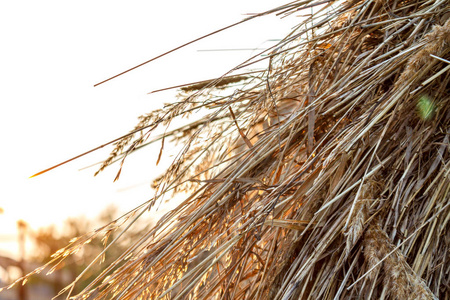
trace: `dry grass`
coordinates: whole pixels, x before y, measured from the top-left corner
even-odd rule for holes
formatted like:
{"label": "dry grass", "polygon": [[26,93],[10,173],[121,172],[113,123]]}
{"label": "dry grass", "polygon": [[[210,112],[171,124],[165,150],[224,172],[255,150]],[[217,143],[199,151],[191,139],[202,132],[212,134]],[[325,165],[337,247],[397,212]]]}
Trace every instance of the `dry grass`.
{"label": "dry grass", "polygon": [[[142,128],[141,136],[124,138],[102,168],[151,142],[171,138],[184,143],[185,147],[164,175],[153,184],[158,189],[154,198],[125,217],[130,218],[120,228],[124,234],[133,221],[170,192],[187,191],[190,196],[138,241],[75,299],[391,299],[450,299],[450,237],[448,232],[450,216],[450,102],[449,86],[450,34],[449,1],[372,1],[295,1],[270,12],[282,15],[296,14],[319,4],[324,4],[275,47],[266,51],[267,70],[249,77],[226,96],[215,95],[215,84],[223,83],[222,78],[184,90],[191,92],[180,101],[144,117],[136,129]],[[174,119],[200,110],[210,111],[206,116],[188,125],[147,141],[150,131],[159,125],[166,126]],[[83,238],[70,245],[54,258],[56,262],[85,242]],[[256,57],[231,71],[242,69],[260,57]]]}

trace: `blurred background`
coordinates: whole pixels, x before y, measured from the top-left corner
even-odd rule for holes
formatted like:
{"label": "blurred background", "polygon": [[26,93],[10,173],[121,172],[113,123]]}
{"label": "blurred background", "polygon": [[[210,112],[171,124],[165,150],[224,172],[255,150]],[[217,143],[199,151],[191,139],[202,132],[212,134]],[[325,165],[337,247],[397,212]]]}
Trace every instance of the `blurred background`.
{"label": "blurred background", "polygon": [[[0,288],[5,286],[49,260],[51,254],[67,244],[71,238],[89,231],[110,221],[152,197],[151,183],[170,163],[176,149],[167,149],[160,164],[155,166],[160,145],[156,144],[128,158],[118,182],[113,181],[119,166],[113,165],[97,176],[93,176],[101,161],[107,157],[112,148],[107,147],[37,177],[29,178],[33,174],[114,139],[130,131],[138,121],[137,117],[176,99],[177,90],[147,94],[158,89],[218,77],[248,58],[273,45],[291,31],[298,20],[293,16],[286,18],[270,16],[255,19],[198,42],[97,87],[92,87],[97,83],[180,45],[257,13],[286,3],[282,1],[251,0],[243,1],[103,1],[3,1],[0,5],[0,35],[2,42],[0,61],[1,97],[0,124],[2,139],[0,153],[2,158],[0,198]],[[49,299],[76,277],[103,248],[102,240],[93,240],[87,247],[50,275],[33,276],[26,286],[18,286],[0,293],[0,299]],[[149,213],[137,227],[135,234],[149,226],[171,206],[167,205]],[[112,255],[106,258],[105,264],[127,246],[127,239],[112,249]],[[267,66],[267,61],[242,69],[242,73]],[[88,277],[92,279],[102,266],[98,266]]]}

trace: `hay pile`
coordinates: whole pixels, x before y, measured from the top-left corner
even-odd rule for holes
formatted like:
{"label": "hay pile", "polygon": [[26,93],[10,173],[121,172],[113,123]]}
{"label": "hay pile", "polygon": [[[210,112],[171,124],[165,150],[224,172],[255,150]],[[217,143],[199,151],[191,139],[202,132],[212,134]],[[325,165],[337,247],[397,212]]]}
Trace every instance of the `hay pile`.
{"label": "hay pile", "polygon": [[[450,236],[449,232],[450,206],[450,85],[450,32],[449,1],[393,1],[362,1],[295,1],[269,12],[281,15],[308,14],[314,6],[315,13],[310,15],[276,46],[266,52],[267,70],[238,77],[240,81],[230,75],[202,84],[185,88],[185,96],[181,101],[142,117],[134,132],[141,131],[141,136],[130,135],[117,143],[115,150],[102,168],[157,140],[173,139],[186,145],[164,176],[155,181],[156,196],[123,218],[91,234],[99,234],[120,228],[123,232],[150,207],[172,192],[187,191],[190,197],[163,218],[75,299],[386,299],[450,299]],[[200,110],[207,111],[206,116],[162,136],[149,138],[150,130],[169,124],[174,119]],[[55,257],[54,264],[83,245],[91,236],[85,236],[75,241]],[[216,83],[222,89],[224,79],[234,83],[226,95],[213,87]],[[242,68],[254,62],[256,58],[231,71]]]}

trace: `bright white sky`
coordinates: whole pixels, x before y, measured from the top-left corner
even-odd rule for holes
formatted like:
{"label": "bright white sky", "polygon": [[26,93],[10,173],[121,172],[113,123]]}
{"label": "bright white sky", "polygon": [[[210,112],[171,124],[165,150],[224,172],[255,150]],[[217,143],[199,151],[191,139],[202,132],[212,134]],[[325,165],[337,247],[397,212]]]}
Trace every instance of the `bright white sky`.
{"label": "bright white sky", "polygon": [[0,5],[0,52],[1,108],[0,113],[1,143],[0,206],[5,211],[0,217],[0,253],[15,251],[16,220],[23,219],[34,229],[53,223],[60,223],[68,217],[84,214],[90,217],[96,216],[102,208],[114,203],[124,210],[128,210],[153,196],[148,183],[163,170],[155,168],[159,145],[152,151],[144,150],[133,159],[129,159],[118,182],[113,183],[117,165],[94,178],[95,168],[77,171],[83,167],[106,158],[111,147],[32,179],[27,178],[35,173],[113,139],[130,131],[137,122],[137,117],[173,100],[174,91],[147,95],[152,90],[219,76],[254,53],[249,51],[205,52],[197,50],[268,47],[274,43],[266,40],[281,38],[288,33],[297,20],[293,17],[281,20],[277,16],[258,19],[199,42],[95,88],[94,84],[184,43],[242,19],[246,13],[256,13],[284,4],[284,1],[249,0],[207,1],[202,0],[180,1],[113,1],[109,0],[79,1],[20,0],[16,1],[2,1]]}

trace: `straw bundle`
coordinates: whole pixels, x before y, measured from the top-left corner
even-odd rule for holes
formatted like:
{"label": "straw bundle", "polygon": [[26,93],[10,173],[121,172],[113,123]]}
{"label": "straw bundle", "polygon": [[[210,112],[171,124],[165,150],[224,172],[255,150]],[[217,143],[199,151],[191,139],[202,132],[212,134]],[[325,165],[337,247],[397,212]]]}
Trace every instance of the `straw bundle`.
{"label": "straw bundle", "polygon": [[[266,55],[269,66],[266,70],[233,80],[231,74],[200,85],[187,87],[181,101],[142,117],[137,129],[142,135],[121,140],[102,168],[149,143],[170,138],[184,142],[184,148],[167,172],[153,184],[158,191],[153,199],[124,217],[123,234],[137,218],[169,192],[188,191],[189,197],[164,217],[75,299],[413,299],[449,299],[450,245],[449,225],[450,215],[450,103],[450,33],[449,0],[448,1],[295,1],[268,12],[285,15],[317,9]],[[149,140],[150,131],[160,125],[168,125],[174,119],[201,110],[209,111],[203,118]],[[89,237],[81,237],[56,255],[55,262],[79,248]],[[236,86],[225,96],[213,87],[228,79]],[[234,71],[255,62],[256,58],[237,67]]]}

